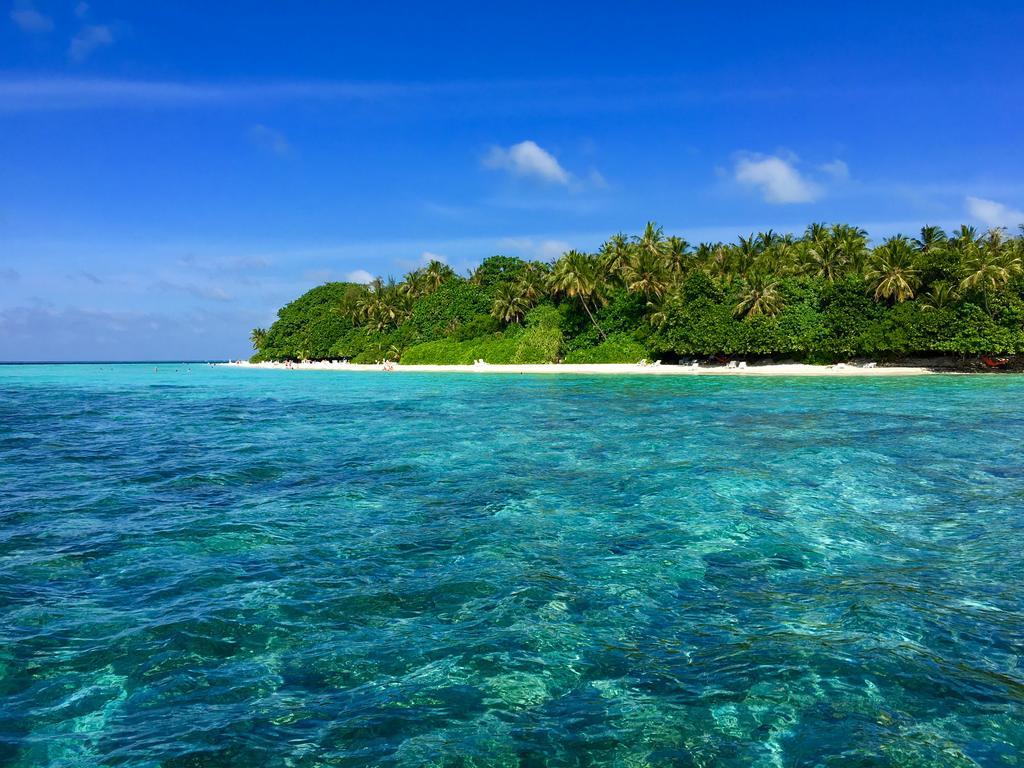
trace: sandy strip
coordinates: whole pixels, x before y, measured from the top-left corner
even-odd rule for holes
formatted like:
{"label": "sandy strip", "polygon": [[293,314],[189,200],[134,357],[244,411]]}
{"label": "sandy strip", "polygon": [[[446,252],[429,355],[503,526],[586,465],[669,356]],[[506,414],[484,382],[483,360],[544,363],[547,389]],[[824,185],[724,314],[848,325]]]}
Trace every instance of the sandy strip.
{"label": "sandy strip", "polygon": [[[675,375],[698,376],[702,375],[753,376],[829,376],[850,377],[867,376],[874,377],[926,375],[934,372],[926,368],[916,367],[860,367],[848,364],[827,365],[789,364],[752,365],[746,368],[730,368],[726,366],[703,366],[619,364],[549,364],[505,365],[493,364],[471,365],[394,365],[386,372],[395,373],[551,374],[602,375]],[[297,363],[290,366],[282,363],[252,363],[242,361],[217,364],[226,368],[295,371],[385,372],[382,364],[371,365],[324,362]]]}

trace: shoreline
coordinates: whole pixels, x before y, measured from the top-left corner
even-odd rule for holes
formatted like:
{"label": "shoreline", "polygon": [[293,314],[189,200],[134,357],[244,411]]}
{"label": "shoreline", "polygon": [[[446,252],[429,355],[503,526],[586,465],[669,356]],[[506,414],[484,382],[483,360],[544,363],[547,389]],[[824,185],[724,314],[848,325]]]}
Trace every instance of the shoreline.
{"label": "shoreline", "polygon": [[865,377],[882,377],[931,375],[938,372],[922,367],[860,367],[849,364],[813,365],[800,363],[755,365],[743,368],[723,366],[645,365],[638,364],[511,364],[441,365],[406,365],[394,364],[386,370],[384,364],[358,364],[324,361],[287,364],[275,362],[252,363],[247,360],[213,364],[222,367],[252,370],[366,372],[409,374],[422,373],[449,373],[543,375],[593,375],[718,376]]}

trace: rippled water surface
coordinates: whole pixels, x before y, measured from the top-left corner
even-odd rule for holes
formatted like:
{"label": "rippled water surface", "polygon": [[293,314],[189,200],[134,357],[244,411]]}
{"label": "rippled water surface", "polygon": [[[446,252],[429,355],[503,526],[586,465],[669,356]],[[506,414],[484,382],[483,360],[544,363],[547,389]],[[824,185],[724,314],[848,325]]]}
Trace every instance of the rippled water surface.
{"label": "rippled water surface", "polygon": [[935,377],[887,380],[527,377],[248,371],[164,364],[153,366],[0,366],[0,765],[22,766],[1024,766],[1024,377]]}

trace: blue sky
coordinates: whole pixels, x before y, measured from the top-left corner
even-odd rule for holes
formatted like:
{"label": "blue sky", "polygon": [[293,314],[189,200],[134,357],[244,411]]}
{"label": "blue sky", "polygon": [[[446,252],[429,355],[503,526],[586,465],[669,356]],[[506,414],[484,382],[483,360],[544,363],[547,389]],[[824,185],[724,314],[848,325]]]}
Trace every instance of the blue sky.
{"label": "blue sky", "polygon": [[929,223],[1015,226],[1024,220],[1024,65],[1019,54],[1024,12],[1020,2],[836,3],[515,3],[272,3],[223,4],[1,0],[0,5],[0,359],[121,359],[218,358],[248,355],[248,329],[271,322],[278,306],[323,280],[403,273],[435,255],[463,271],[492,253],[549,258],[570,247],[592,249],[613,231],[637,232],[651,218],[694,243],[765,229],[800,231],[809,221],[844,221],[866,227],[876,238]]}

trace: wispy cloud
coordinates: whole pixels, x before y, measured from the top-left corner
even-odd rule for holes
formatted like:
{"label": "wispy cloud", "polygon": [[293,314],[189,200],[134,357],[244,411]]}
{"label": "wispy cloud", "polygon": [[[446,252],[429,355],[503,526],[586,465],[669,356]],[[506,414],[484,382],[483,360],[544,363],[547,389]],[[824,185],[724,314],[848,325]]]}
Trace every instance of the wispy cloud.
{"label": "wispy cloud", "polygon": [[257,103],[304,100],[343,101],[370,101],[382,98],[412,95],[426,95],[445,88],[441,85],[311,81],[292,81],[223,84],[94,78],[54,77],[0,79],[0,110],[15,111],[121,108],[188,107],[214,106],[236,103]]}
{"label": "wispy cloud", "polygon": [[99,285],[103,284],[103,280],[97,276],[93,273],[85,270],[83,270],[78,273],[78,276],[95,285]]}
{"label": "wispy cloud", "polygon": [[10,12],[9,17],[23,31],[31,33],[43,33],[52,31],[54,27],[52,19],[38,11],[29,0],[18,0]]}
{"label": "wispy cloud", "polygon": [[602,190],[610,188],[610,184],[604,176],[600,172],[595,169],[591,169],[587,176],[587,181],[593,188]]}
{"label": "wispy cloud", "polygon": [[153,290],[159,291],[172,290],[186,293],[200,299],[219,302],[230,302],[234,297],[221,287],[214,284],[204,284],[193,282],[179,282],[172,280],[160,280],[152,285]]}
{"label": "wispy cloud", "polygon": [[848,164],[840,159],[836,159],[829,162],[819,165],[818,169],[837,181],[845,181],[849,179],[850,175]]}
{"label": "wispy cloud", "polygon": [[431,201],[425,201],[422,205],[423,210],[428,214],[441,217],[455,219],[461,218],[468,214],[470,210],[467,206],[445,204]]}
{"label": "wispy cloud", "polygon": [[291,149],[290,143],[284,134],[276,130],[270,128],[262,124],[255,124],[249,130],[249,137],[251,142],[261,149],[279,155],[286,155],[290,153]]}
{"label": "wispy cloud", "polygon": [[176,259],[173,267],[190,271],[208,277],[222,277],[227,276],[234,280],[238,280],[251,273],[264,271],[271,266],[271,259],[260,255],[237,255],[221,257],[206,257],[201,259],[193,253],[189,253]]}
{"label": "wispy cloud", "polygon": [[[47,77],[0,79],[0,109],[15,110],[200,107],[245,102],[322,101],[391,104],[397,101],[436,111],[454,103],[461,117],[469,112],[505,116],[618,113],[640,112],[674,105],[755,104],[819,97],[819,91],[809,93],[795,89],[725,88],[709,85],[698,89],[677,77],[550,78],[497,80],[404,81],[286,80],[254,81],[190,81]],[[114,39],[122,37],[123,24],[92,25],[106,28]],[[876,97],[883,91],[875,88],[856,97],[865,99]],[[96,32],[81,31],[86,41]],[[80,19],[92,15],[86,8]],[[893,87],[894,95],[905,92]]]}
{"label": "wispy cloud", "polygon": [[966,208],[969,216],[989,227],[1016,227],[1024,224],[1024,210],[1014,209],[1002,203],[993,200],[971,196],[967,196],[965,200]]}
{"label": "wispy cloud", "polygon": [[508,147],[493,146],[483,159],[483,164],[486,168],[504,170],[515,176],[531,178],[567,186],[571,180],[571,176],[561,165],[555,157],[532,140],[526,140]]}
{"label": "wispy cloud", "polygon": [[757,190],[765,201],[774,204],[787,204],[813,202],[822,196],[823,188],[818,184],[805,177],[796,167],[797,160],[793,157],[787,158],[775,155],[743,155],[737,159],[734,169],[734,178],[739,184]]}
{"label": "wispy cloud", "polygon": [[83,27],[73,38],[68,49],[68,56],[73,62],[80,63],[86,60],[97,49],[111,45],[115,40],[112,26],[99,24],[91,24]]}
{"label": "wispy cloud", "polygon": [[229,273],[251,272],[265,270],[271,266],[271,260],[267,257],[255,255],[246,255],[244,256],[229,257],[216,260],[212,263],[211,268],[218,271]]}

